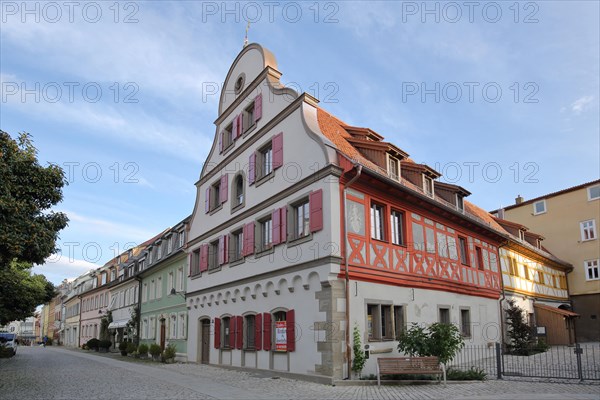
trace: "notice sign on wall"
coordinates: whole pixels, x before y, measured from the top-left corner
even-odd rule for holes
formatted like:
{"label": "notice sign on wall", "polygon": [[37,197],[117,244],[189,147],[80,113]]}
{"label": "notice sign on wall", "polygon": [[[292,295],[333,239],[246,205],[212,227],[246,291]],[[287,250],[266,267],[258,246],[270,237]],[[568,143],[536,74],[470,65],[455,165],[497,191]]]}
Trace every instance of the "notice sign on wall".
{"label": "notice sign on wall", "polygon": [[275,345],[276,343],[275,350],[278,351],[287,351],[287,325],[286,321],[275,321]]}

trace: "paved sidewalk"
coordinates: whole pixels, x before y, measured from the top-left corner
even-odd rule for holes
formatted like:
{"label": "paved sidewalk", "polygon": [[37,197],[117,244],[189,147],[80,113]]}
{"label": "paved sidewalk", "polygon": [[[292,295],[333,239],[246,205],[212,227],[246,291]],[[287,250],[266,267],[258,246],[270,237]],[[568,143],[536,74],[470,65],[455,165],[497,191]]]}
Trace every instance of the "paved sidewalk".
{"label": "paved sidewalk", "polygon": [[110,399],[283,399],[408,399],[523,400],[600,400],[600,385],[592,384],[531,382],[495,380],[473,383],[441,385],[363,386],[330,386],[282,378],[278,379],[267,377],[259,371],[253,372],[236,371],[198,364],[167,364],[124,361],[119,359],[120,355],[112,356],[53,347],[41,348],[20,348],[16,357],[0,361],[0,391],[2,399]]}

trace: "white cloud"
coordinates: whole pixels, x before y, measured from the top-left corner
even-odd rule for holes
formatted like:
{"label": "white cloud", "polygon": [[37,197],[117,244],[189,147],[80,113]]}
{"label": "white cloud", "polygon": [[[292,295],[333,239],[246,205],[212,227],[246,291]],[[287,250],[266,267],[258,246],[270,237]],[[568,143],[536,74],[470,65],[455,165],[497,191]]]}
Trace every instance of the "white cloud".
{"label": "white cloud", "polygon": [[85,260],[77,259],[71,257],[67,254],[54,254],[48,258],[44,264],[40,265],[35,265],[31,272],[45,275],[47,279],[56,285],[60,283],[65,279],[73,279],[83,274],[88,271],[99,267],[100,266]]}
{"label": "white cloud", "polygon": [[574,114],[578,115],[590,109],[592,103],[594,99],[594,96],[583,96],[572,103],[570,107]]}
{"label": "white cloud", "polygon": [[128,241],[135,241],[142,242],[149,239],[154,236],[157,232],[152,232],[139,227],[102,219],[88,217],[72,211],[62,211],[66,213],[70,221],[69,226],[70,229],[75,227],[76,224],[80,231],[81,230],[98,235],[110,235],[127,238]]}

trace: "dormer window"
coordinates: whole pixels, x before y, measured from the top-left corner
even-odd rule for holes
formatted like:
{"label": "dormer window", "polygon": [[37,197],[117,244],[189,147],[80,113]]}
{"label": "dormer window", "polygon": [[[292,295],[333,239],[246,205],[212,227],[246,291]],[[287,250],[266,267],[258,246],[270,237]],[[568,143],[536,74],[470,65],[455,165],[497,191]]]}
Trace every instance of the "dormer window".
{"label": "dormer window", "polygon": [[400,170],[399,172],[400,165],[399,160],[389,155],[388,156],[388,176],[393,179],[395,180],[399,180],[400,174]]}
{"label": "dormer window", "polygon": [[162,242],[160,243],[158,243],[156,251],[157,252],[156,255],[157,260],[161,258],[162,256]]}
{"label": "dormer window", "polygon": [[462,196],[458,194],[456,194],[456,206],[459,211],[464,212],[464,201]]}
{"label": "dormer window", "polygon": [[423,176],[423,188],[426,195],[433,198],[434,194],[433,179],[427,176]]}
{"label": "dormer window", "polygon": [[541,200],[534,203],[533,206],[534,215],[536,215],[546,213],[546,204],[545,200]]}
{"label": "dormer window", "polygon": [[524,240],[524,231],[520,229],[519,232],[519,238],[520,240]]}

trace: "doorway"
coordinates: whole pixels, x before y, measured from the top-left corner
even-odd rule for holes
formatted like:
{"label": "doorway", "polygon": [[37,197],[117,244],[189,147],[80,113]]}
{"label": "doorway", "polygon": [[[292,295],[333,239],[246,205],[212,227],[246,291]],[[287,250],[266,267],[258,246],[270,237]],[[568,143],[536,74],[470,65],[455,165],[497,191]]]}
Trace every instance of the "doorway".
{"label": "doorway", "polygon": [[201,351],[200,362],[203,364],[209,364],[210,340],[210,319],[202,319],[201,322]]}
{"label": "doorway", "polygon": [[164,318],[160,320],[160,345],[161,351],[164,351],[165,347],[165,343],[166,327],[165,319]]}

